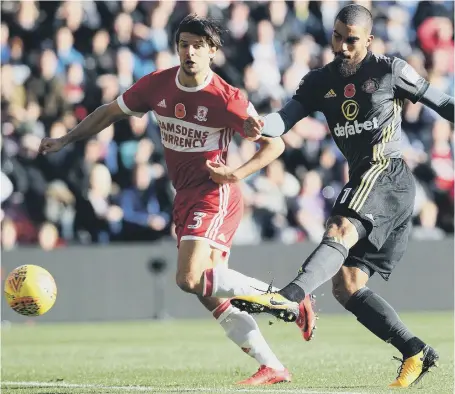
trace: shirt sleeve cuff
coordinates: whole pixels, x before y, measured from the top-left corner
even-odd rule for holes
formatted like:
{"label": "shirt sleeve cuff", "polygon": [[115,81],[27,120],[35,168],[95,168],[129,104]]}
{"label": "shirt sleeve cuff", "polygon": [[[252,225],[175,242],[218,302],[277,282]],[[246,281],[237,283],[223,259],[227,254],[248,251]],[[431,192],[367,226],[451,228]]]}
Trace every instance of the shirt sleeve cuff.
{"label": "shirt sleeve cuff", "polygon": [[123,98],[123,95],[121,95],[117,98],[117,102],[120,108],[124,113],[128,115],[137,117],[141,118],[144,114],[145,113],[135,112],[130,110],[126,105]]}

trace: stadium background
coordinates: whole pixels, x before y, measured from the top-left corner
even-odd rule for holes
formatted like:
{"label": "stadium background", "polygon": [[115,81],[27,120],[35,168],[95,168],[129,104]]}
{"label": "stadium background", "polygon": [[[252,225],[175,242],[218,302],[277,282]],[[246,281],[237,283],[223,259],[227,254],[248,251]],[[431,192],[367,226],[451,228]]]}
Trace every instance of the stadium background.
{"label": "stadium background", "polygon": [[[158,129],[152,114],[119,122],[90,141],[70,146],[57,154],[39,157],[36,150],[43,135],[61,136],[99,105],[113,100],[140,77],[156,69],[177,65],[173,35],[180,20],[190,11],[220,19],[227,30],[224,47],[218,54],[213,68],[230,83],[243,89],[261,114],[281,108],[307,71],[331,61],[330,36],[336,10],[350,2],[241,2],[223,1],[203,2],[92,2],[1,2],[1,215],[2,277],[20,264],[33,263],[45,267],[56,277],[59,298],[51,311],[39,318],[25,318],[14,313],[2,299],[1,350],[2,393],[33,393],[192,392],[234,391],[232,383],[253,373],[257,365],[230,343],[196,299],[178,289],[174,281],[176,251],[170,214],[173,192],[166,176]],[[441,367],[413,392],[441,394],[453,393],[454,364],[453,163],[453,127],[422,105],[406,102],[403,113],[403,152],[418,181],[413,239],[404,260],[387,284],[375,275],[369,284],[395,306],[406,323],[441,353]],[[346,179],[346,164],[333,144],[321,113],[302,121],[285,136],[286,152],[279,160],[242,183],[247,208],[236,238],[229,265],[235,269],[281,286],[293,276],[299,264],[320,239],[329,209]],[[317,290],[320,319],[315,341],[304,343],[294,325],[268,324],[268,319],[257,320],[268,342],[294,376],[294,384],[271,388],[288,393],[344,392],[351,394],[388,392],[384,387],[394,378],[397,365],[389,361],[395,350],[376,339],[336,303],[328,283]],[[406,1],[361,1],[375,17],[373,52],[400,55],[443,92],[453,95],[453,1],[424,2]],[[256,145],[236,138],[231,147],[229,161],[233,167],[250,158]]]}
{"label": "stadium background", "polygon": [[[330,36],[335,13],[347,2],[282,2],[139,2],[135,1],[109,2],[15,2],[3,1],[1,32],[2,93],[1,118],[1,154],[2,248],[8,250],[35,243],[47,250],[77,244],[141,241],[173,237],[171,206],[174,193],[166,175],[158,127],[152,114],[119,122],[90,141],[67,147],[56,155],[37,156],[38,141],[44,136],[56,137],[65,133],[98,106],[114,99],[145,73],[179,64],[175,53],[174,34],[179,21],[190,11],[219,19],[227,30],[225,44],[216,57],[214,70],[230,83],[242,89],[261,114],[276,110],[291,97],[301,78],[311,69],[331,61]],[[301,121],[284,138],[288,148],[280,159],[242,183],[246,205],[245,215],[235,239],[235,244],[257,244],[264,240],[294,243],[308,240],[319,242],[328,213],[346,178],[346,163],[332,142],[322,114]],[[434,85],[449,95],[454,95],[453,2],[377,1],[361,3],[370,7],[374,17],[374,40],[371,51],[403,57]],[[413,238],[440,239],[453,232],[453,128],[430,109],[407,101],[403,113],[403,152],[418,181]],[[230,150],[229,164],[234,167],[251,157],[256,147],[253,143],[236,139]]]}

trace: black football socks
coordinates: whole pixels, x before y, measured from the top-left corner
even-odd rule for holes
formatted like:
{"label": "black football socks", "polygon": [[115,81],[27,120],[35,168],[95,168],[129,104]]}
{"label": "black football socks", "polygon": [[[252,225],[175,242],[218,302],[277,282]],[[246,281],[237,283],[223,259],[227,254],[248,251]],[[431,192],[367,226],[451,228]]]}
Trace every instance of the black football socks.
{"label": "black football socks", "polygon": [[401,320],[395,310],[381,297],[372,291],[368,287],[364,287],[352,295],[346,304],[345,308],[356,316],[358,321],[363,325],[371,332],[384,341],[390,343],[402,353],[404,359],[415,355],[421,351],[424,347],[425,343],[411,333]]}
{"label": "black football socks", "polygon": [[278,292],[287,299],[298,303],[304,299],[306,294],[309,294],[324,283],[332,278],[340,269],[348,255],[348,249],[340,243],[328,237],[324,237],[323,241],[307,259],[303,264],[297,276],[293,281]]}

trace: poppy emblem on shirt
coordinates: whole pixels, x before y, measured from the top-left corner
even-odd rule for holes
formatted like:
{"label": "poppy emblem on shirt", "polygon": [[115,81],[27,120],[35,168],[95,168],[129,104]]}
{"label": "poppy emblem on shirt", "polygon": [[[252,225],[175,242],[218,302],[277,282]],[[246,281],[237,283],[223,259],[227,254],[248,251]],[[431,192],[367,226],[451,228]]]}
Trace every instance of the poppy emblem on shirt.
{"label": "poppy emblem on shirt", "polygon": [[179,103],[175,105],[175,114],[176,118],[181,119],[183,119],[186,115],[186,111],[185,107],[183,103]]}
{"label": "poppy emblem on shirt", "polygon": [[207,121],[207,118],[208,108],[204,106],[198,106],[196,115],[194,115],[194,118],[199,121],[203,122]]}
{"label": "poppy emblem on shirt", "polygon": [[371,94],[378,90],[379,89],[379,85],[377,81],[374,79],[371,78],[364,82],[364,83],[362,86],[362,90],[367,93],[370,94]]}
{"label": "poppy emblem on shirt", "polygon": [[347,98],[352,98],[356,93],[355,85],[351,83],[347,85],[346,85],[344,89],[344,96]]}

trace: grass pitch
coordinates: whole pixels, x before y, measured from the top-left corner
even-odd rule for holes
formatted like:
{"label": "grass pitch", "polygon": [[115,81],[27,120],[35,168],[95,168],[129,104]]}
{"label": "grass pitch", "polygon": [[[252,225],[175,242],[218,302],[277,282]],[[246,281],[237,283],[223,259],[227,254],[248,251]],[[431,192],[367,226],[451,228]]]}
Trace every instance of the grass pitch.
{"label": "grass pitch", "polygon": [[[249,376],[257,369],[256,363],[225,338],[223,330],[212,320],[182,320],[159,322],[132,322],[122,323],[14,325],[2,328],[2,393],[15,394],[111,393],[232,392],[325,393],[386,393],[388,384],[394,380],[399,362],[391,360],[393,355],[400,356],[393,347],[377,339],[346,313],[342,315],[321,315],[315,339],[309,343],[304,342],[293,324],[276,323],[269,327],[267,319],[261,319],[259,323],[265,336],[278,356],[293,374],[293,383],[257,388],[237,387],[233,383]],[[402,314],[403,319],[415,333],[437,349],[440,355],[440,366],[427,375],[419,385],[406,392],[425,394],[446,394],[454,392],[454,338],[453,313]]]}

